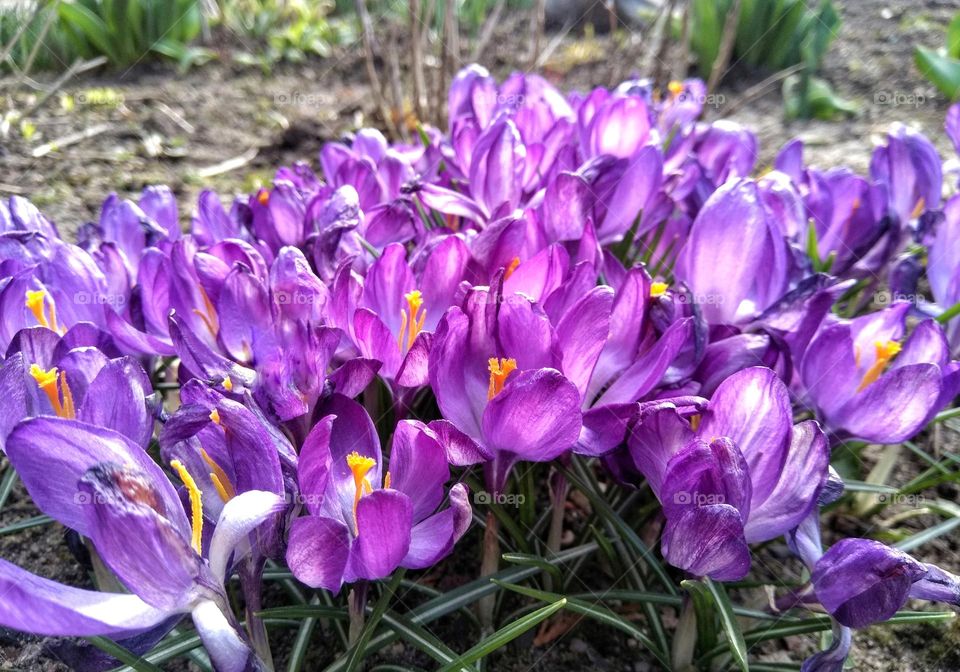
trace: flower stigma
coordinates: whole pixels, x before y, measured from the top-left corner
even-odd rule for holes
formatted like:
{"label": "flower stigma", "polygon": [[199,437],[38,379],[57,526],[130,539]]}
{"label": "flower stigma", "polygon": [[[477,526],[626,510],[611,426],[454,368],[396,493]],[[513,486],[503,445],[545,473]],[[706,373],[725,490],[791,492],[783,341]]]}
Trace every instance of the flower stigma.
{"label": "flower stigma", "polygon": [[198,554],[202,554],[202,531],[203,525],[202,502],[202,497],[201,492],[195,481],[186,468],[179,460],[172,460],[170,465],[178,474],[188,492],[191,508],[192,531],[191,544],[194,549]]}
{"label": "flower stigma", "polygon": [[884,371],[891,360],[901,351],[902,345],[898,342],[894,340],[880,341],[875,343],[876,355],[876,360],[869,368],[864,375],[856,392],[860,392],[877,380]]}
{"label": "flower stigma", "polygon": [[58,371],[57,366],[45,371],[35,363],[31,365],[29,372],[39,387],[47,396],[57,416],[62,418],[73,419],[77,416],[72,392],[67,382],[65,371]]}
{"label": "flower stigma", "polygon": [[506,380],[510,373],[517,369],[517,365],[516,360],[512,358],[490,358],[488,361],[488,369],[490,374],[487,398],[489,400],[502,391]]}

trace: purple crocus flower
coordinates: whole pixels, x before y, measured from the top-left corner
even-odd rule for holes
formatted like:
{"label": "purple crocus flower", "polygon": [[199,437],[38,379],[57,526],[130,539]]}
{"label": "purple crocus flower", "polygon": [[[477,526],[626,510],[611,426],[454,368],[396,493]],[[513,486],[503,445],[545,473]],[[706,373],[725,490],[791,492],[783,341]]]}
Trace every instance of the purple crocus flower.
{"label": "purple crocus flower", "polygon": [[179,462],[171,463],[184,482],[191,505],[191,518],[187,517],[176,489],[143,449],[116,432],[75,420],[45,417],[25,420],[9,435],[7,455],[39,509],[91,540],[102,560],[132,594],[107,593],[70,587],[32,574],[5,561],[0,561],[0,582],[5,598],[0,605],[0,621],[4,626],[44,635],[129,637],[149,630],[173,617],[189,613],[218,670],[237,672],[265,667],[248,646],[229,607],[224,585],[232,564],[248,552],[248,537],[262,522],[283,509],[284,499],[272,493],[253,490],[237,497],[225,506],[212,536],[204,548],[200,493],[189,471]]}
{"label": "purple crocus flower", "polygon": [[667,562],[695,575],[734,581],[746,575],[751,565],[747,544],[770,540],[796,527],[817,504],[817,498],[828,477],[829,446],[817,423],[809,420],[794,425],[787,387],[769,368],[753,367],[734,374],[721,384],[705,406],[682,409],[668,400],[658,405],[647,405],[627,439],[632,466],[644,478],[663,505],[666,525],[661,546]]}
{"label": "purple crocus flower", "polygon": [[874,540],[847,538],[833,545],[816,564],[810,577],[817,599],[838,622],[850,628],[860,628],[889,619],[911,598],[945,602],[960,610],[960,578],[933,565],[922,563],[903,552]]}
{"label": "purple crocus flower", "polygon": [[711,325],[743,323],[758,316],[788,291],[794,267],[793,255],[786,241],[782,225],[765,202],[757,183],[748,179],[728,181],[711,196],[695,219],[677,265],[676,277],[688,285],[694,301],[700,305],[704,317]]}
{"label": "purple crocus flower", "polygon": [[573,447],[581,428],[580,394],[576,386],[561,373],[562,357],[556,335],[548,317],[538,305],[520,294],[508,295],[497,289],[474,287],[469,291],[462,307],[449,308],[437,329],[430,355],[430,382],[444,419],[430,423],[445,445],[450,463],[458,465],[484,463],[487,486],[494,495],[502,492],[511,469],[519,461],[549,461]]}
{"label": "purple crocus flower", "polygon": [[926,137],[904,125],[898,123],[893,125],[887,137],[887,144],[876,148],[871,159],[870,172],[872,178],[887,187],[889,209],[901,226],[905,226],[926,211],[937,210],[940,205],[942,182],[942,162],[936,149]]}
{"label": "purple crocus flower", "polygon": [[420,422],[405,420],[398,423],[393,436],[390,454],[390,471],[386,471],[375,427],[363,407],[344,396],[335,394],[324,403],[325,416],[308,435],[300,454],[298,476],[301,496],[309,514],[292,521],[286,558],[295,576],[306,584],[337,592],[344,583],[385,578],[399,567],[418,569],[429,567],[448,554],[470,524],[471,511],[465,486],[456,483],[449,491],[450,507],[437,512],[445,496],[444,486],[450,475],[445,453],[433,432]]}
{"label": "purple crocus flower", "polygon": [[346,268],[341,271],[344,282],[335,283],[338,295],[335,300],[349,304],[345,310],[335,309],[336,316],[363,356],[382,363],[379,375],[396,386],[414,388],[428,384],[427,363],[433,333],[445,310],[454,303],[469,259],[468,247],[459,236],[447,236],[423,254],[420,262],[421,272],[416,275],[406,259],[406,251],[402,245],[390,243],[370,267],[362,281]]}
{"label": "purple crocus flower", "polygon": [[16,335],[6,358],[0,365],[0,397],[3,401],[0,417],[0,448],[10,430],[20,421],[28,417],[49,416],[77,419],[119,432],[139,445],[145,445],[153,431],[153,412],[148,398],[153,393],[149,379],[139,362],[129,357],[110,358],[96,345],[110,346],[97,341],[102,333],[79,324],[62,336],[42,326],[23,330]]}
{"label": "purple crocus flower", "polygon": [[909,303],[899,302],[884,310],[823,328],[812,341],[801,363],[801,380],[805,393],[805,400],[815,409],[829,431],[839,439],[852,438],[881,443],[898,443],[916,434],[957,393],[959,364],[950,360],[949,349],[942,328],[932,320],[922,321],[904,341]]}

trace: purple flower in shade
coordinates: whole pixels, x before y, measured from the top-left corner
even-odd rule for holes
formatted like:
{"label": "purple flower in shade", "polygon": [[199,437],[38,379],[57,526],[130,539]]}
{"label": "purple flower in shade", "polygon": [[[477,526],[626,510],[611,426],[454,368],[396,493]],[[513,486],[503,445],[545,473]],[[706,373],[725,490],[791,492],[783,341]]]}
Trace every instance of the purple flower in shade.
{"label": "purple flower in shade", "polygon": [[815,409],[827,429],[839,439],[852,438],[881,443],[895,443],[908,439],[922,429],[938,411],[957,394],[960,364],[950,361],[949,350],[942,328],[932,320],[922,321],[906,339],[906,318],[911,304],[901,302],[881,311],[824,327],[812,341],[801,363],[800,378],[805,394],[804,400]]}
{"label": "purple flower in shade", "polygon": [[905,226],[925,212],[940,209],[942,178],[942,164],[936,149],[926,137],[902,124],[893,125],[887,137],[887,144],[875,149],[871,159],[870,172],[872,179],[886,187],[889,211],[895,216],[899,225]]}
{"label": "purple flower in shade", "polygon": [[794,240],[799,245],[806,246],[809,234],[806,221],[811,220],[815,230],[817,243],[817,255],[833,275],[860,277],[876,273],[886,264],[901,242],[901,228],[887,213],[887,185],[869,181],[846,168],[836,168],[824,171],[803,166],[803,141],[795,140],[784,146],[774,162],[777,170],[788,176],[802,196],[806,212],[799,234]]}
{"label": "purple flower in shade", "polygon": [[794,425],[787,388],[771,369],[756,367],[737,372],[718,387],[708,404],[684,409],[668,401],[646,405],[627,439],[631,464],[623,465],[644,477],[663,506],[666,523],[662,544],[665,559],[671,564],[697,576],[707,576],[719,580],[738,580],[750,570],[750,555],[746,544],[770,540],[796,527],[817,504],[818,495],[828,478],[829,446],[817,423],[809,420]]}
{"label": "purple flower in shade", "polygon": [[818,601],[841,625],[852,628],[860,628],[889,619],[911,598],[945,602],[956,609],[960,609],[960,578],[933,565],[922,563],[903,552],[874,540],[847,538],[836,543],[817,561],[810,578]]}
{"label": "purple flower in shade", "polygon": [[550,461],[575,445],[581,426],[580,395],[576,386],[560,372],[565,359],[576,356],[573,351],[563,354],[548,316],[536,303],[519,294],[511,295],[486,287],[474,287],[468,293],[462,307],[450,307],[438,326],[429,358],[430,382],[444,419],[430,424],[446,448],[449,461],[457,466],[484,462],[488,490],[494,493],[502,492],[512,466],[519,461]]}
{"label": "purple flower in shade", "polygon": [[0,363],[0,397],[3,401],[0,417],[0,448],[9,431],[20,421],[28,417],[51,416],[80,420],[116,431],[139,445],[145,445],[153,431],[153,405],[147,398],[153,393],[149,379],[139,362],[129,357],[111,358],[96,346],[108,347],[109,343],[98,342],[103,333],[80,324],[62,336],[46,328],[38,327],[23,330],[16,335],[5,360]]}
{"label": "purple flower in shade", "polygon": [[704,318],[712,325],[732,325],[746,322],[758,316],[787,292],[794,272],[794,259],[782,226],[773,209],[768,206],[756,182],[748,179],[729,181],[719,188],[704,205],[694,221],[688,238],[680,254],[676,270],[677,279],[688,285],[694,301],[699,304]]}
{"label": "purple flower in shade", "polygon": [[7,455],[39,509],[91,540],[101,559],[132,594],[107,593],[70,587],[37,576],[7,562],[0,560],[0,584],[5,598],[0,604],[0,622],[4,626],[42,635],[127,637],[141,634],[179,615],[190,615],[217,669],[229,672],[263,668],[240,633],[223,586],[232,565],[249,552],[249,535],[265,520],[283,510],[284,499],[272,493],[254,490],[237,496],[224,507],[212,536],[204,543],[201,494],[188,470],[179,461],[171,464],[184,482],[192,510],[188,519],[176,489],[146,452],[119,433],[72,419],[43,417],[26,420],[15,428],[7,441]]}
{"label": "purple flower in shade", "polygon": [[335,309],[337,321],[351,338],[363,357],[381,362],[379,375],[394,385],[394,393],[400,393],[399,387],[418,388],[428,383],[427,364],[433,332],[447,308],[454,303],[469,259],[468,247],[459,236],[447,236],[423,253],[419,264],[421,271],[416,274],[407,261],[405,248],[399,244],[390,244],[368,269],[365,277],[361,279],[347,267],[341,270],[341,282],[335,282],[338,304],[347,303],[346,310]]}
{"label": "purple flower in shade", "polygon": [[295,519],[291,526],[286,557],[294,576],[308,585],[337,592],[344,583],[384,578],[400,567],[419,569],[429,567],[447,555],[469,526],[471,511],[465,486],[456,483],[449,491],[450,506],[439,511],[450,475],[446,455],[433,432],[420,422],[407,420],[398,422],[391,443],[389,472],[384,464],[376,429],[363,407],[346,397],[334,395],[325,402],[324,411],[329,413],[312,429],[301,450],[298,471],[300,493],[309,515]]}

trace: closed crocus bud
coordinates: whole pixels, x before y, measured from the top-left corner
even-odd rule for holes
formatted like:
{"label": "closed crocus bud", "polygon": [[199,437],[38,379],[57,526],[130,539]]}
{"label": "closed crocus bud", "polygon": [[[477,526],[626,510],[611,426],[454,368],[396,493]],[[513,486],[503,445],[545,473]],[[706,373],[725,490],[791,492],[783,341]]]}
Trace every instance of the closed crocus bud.
{"label": "closed crocus bud", "polygon": [[815,566],[811,579],[817,598],[827,611],[842,625],[853,628],[860,628],[890,619],[911,597],[946,602],[956,608],[960,603],[960,578],[931,565],[921,563],[905,553],[876,541],[867,539],[843,539],[828,550]]}
{"label": "closed crocus bud", "polygon": [[887,144],[876,149],[871,159],[870,174],[873,179],[887,186],[889,198],[888,206],[900,223],[904,224],[918,217],[927,210],[934,210],[939,207],[942,182],[941,160],[934,146],[924,135],[901,124],[895,124],[888,135]]}

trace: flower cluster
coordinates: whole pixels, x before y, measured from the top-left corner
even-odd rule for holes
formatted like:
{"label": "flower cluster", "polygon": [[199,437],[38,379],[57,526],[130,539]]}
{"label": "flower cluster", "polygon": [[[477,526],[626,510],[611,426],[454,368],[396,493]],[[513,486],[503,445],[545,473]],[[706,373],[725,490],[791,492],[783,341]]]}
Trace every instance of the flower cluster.
{"label": "flower cluster", "polygon": [[[819,603],[839,624],[833,647],[806,661],[805,670],[841,670],[853,629],[888,618],[913,596],[960,605],[960,578],[873,540],[845,539],[822,551],[819,507],[841,496],[842,482],[830,466],[831,448],[854,441],[895,444],[917,435],[960,391],[960,320],[950,320],[960,299],[960,196],[941,198],[955,184],[928,139],[904,127],[894,128],[873,154],[869,174],[808,166],[797,140],[782,148],[771,170],[757,172],[757,142],[751,131],[729,121],[699,122],[703,84],[691,79],[659,92],[643,79],[565,96],[537,75],[513,75],[499,85],[482,67],[470,66],[451,82],[448,129],[423,128],[416,143],[391,143],[369,128],[321,149],[322,177],[303,164],[279,169],[271,185],[224,205],[217,193],[202,192],[189,225],[182,228],[172,191],[150,186],[135,203],[112,195],[72,244],[25,198],[0,203],[0,447],[40,510],[81,535],[129,593],[99,592],[63,586],[0,560],[0,625],[47,635],[110,635],[133,649],[147,649],[189,613],[218,670],[268,669],[266,631],[259,619],[261,574],[267,560],[285,562],[300,582],[327,591],[433,565],[451,553],[474,516],[461,475],[476,468],[494,499],[508,491],[521,463],[591,458],[590,468],[627,487],[648,485],[662,508],[661,555],[679,574],[722,581],[741,580],[751,570],[751,545],[782,537],[811,570],[811,582],[796,603]],[[233,612],[224,583],[239,572],[247,610],[245,628]],[[952,109],[946,128],[960,148],[960,108]],[[884,305],[875,298],[887,285],[900,300]],[[934,300],[916,300],[924,277]]]}

